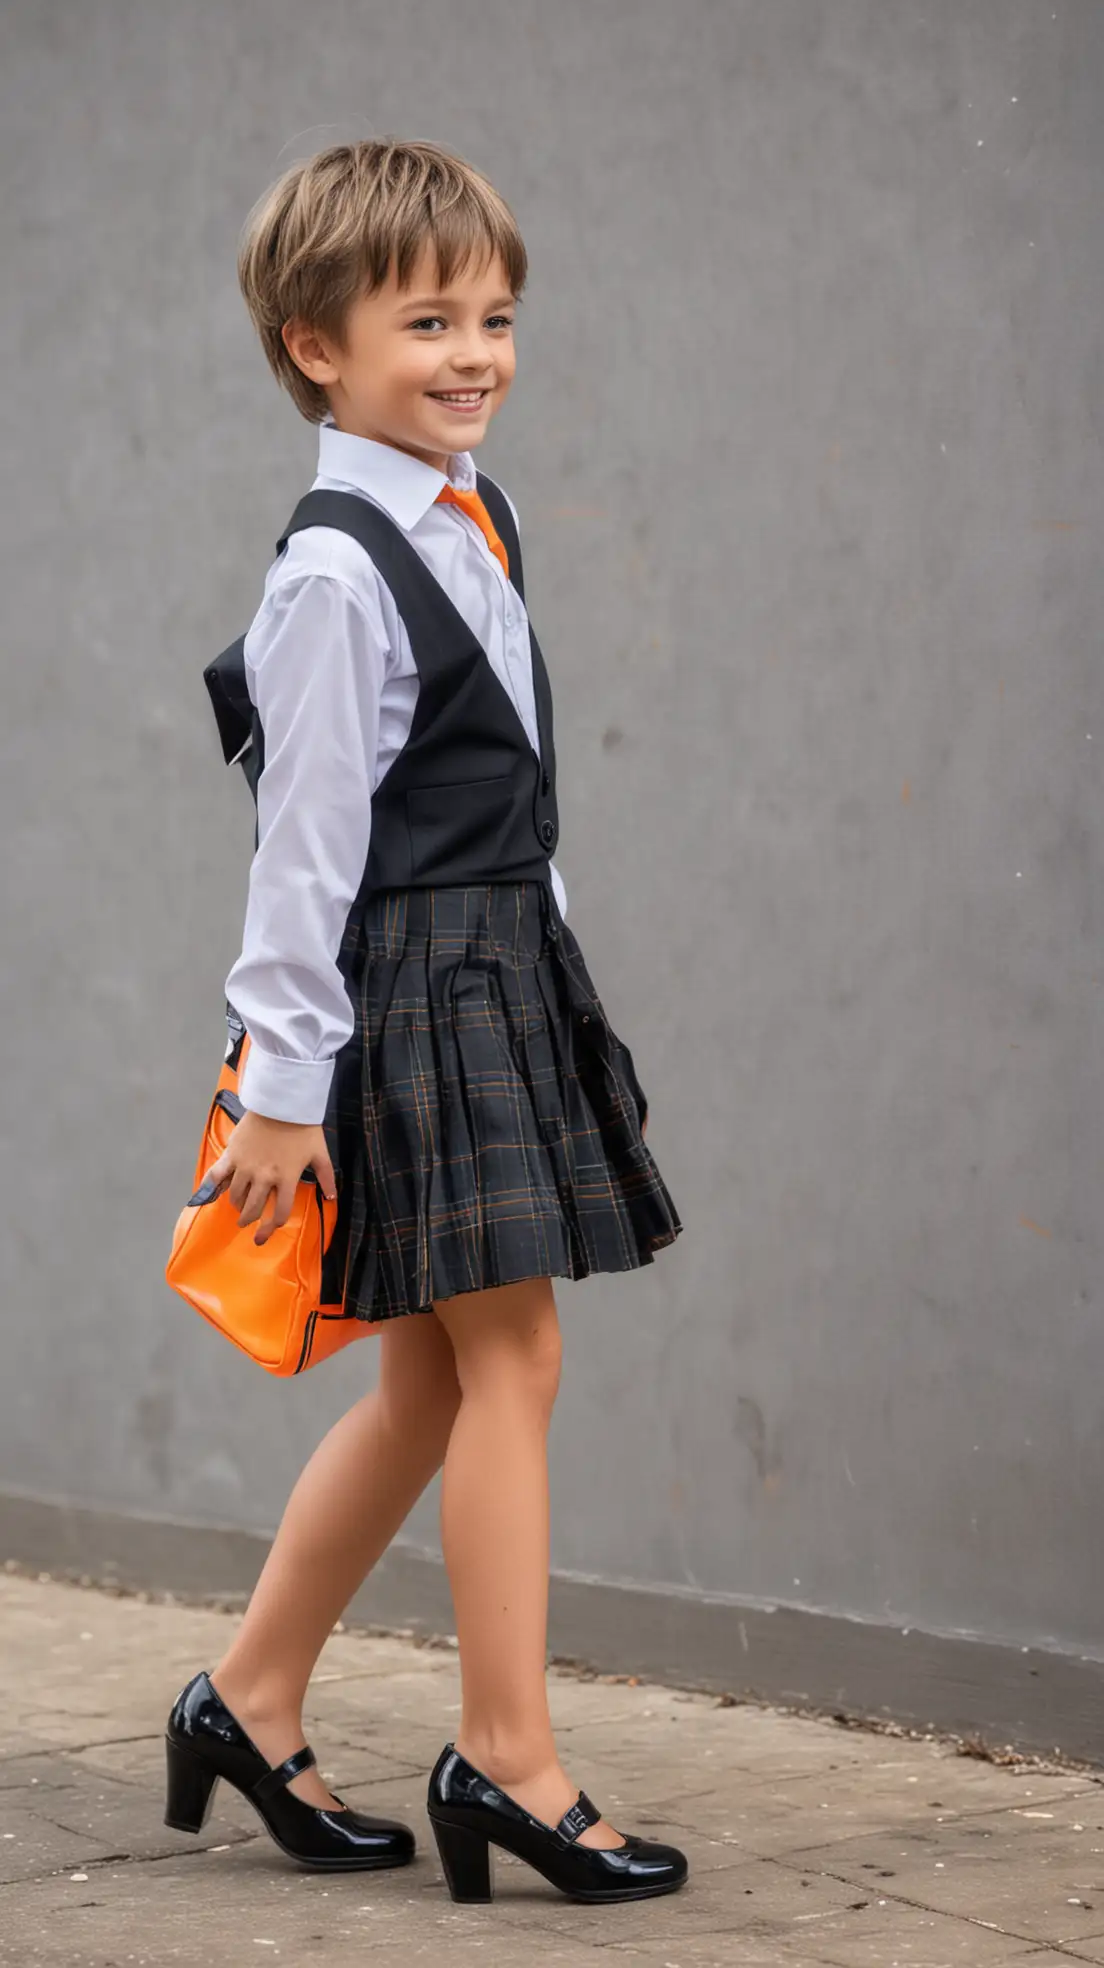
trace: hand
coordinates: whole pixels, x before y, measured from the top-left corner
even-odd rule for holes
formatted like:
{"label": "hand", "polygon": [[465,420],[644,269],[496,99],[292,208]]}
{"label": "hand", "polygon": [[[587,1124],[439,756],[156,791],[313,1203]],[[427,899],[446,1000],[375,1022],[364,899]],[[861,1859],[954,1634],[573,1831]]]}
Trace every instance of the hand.
{"label": "hand", "polygon": [[207,1179],[216,1183],[216,1194],[228,1185],[229,1200],[239,1209],[238,1223],[241,1228],[261,1218],[271,1191],[276,1199],[271,1213],[262,1223],[253,1241],[262,1246],[275,1229],[286,1223],[294,1201],[296,1187],[303,1170],[312,1167],[328,1200],[336,1197],[336,1183],[322,1125],[281,1121],[248,1109],[235,1126],[223,1154],[207,1169]]}

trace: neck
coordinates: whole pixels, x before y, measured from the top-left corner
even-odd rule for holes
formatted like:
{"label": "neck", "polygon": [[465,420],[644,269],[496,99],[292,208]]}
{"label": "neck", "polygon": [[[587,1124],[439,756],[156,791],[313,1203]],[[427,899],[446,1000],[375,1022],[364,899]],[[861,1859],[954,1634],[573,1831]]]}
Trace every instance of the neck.
{"label": "neck", "polygon": [[438,453],[403,441],[382,430],[370,428],[343,406],[331,402],[330,413],[334,427],[343,433],[353,435],[389,446],[415,458],[448,476],[448,467],[452,453]]}

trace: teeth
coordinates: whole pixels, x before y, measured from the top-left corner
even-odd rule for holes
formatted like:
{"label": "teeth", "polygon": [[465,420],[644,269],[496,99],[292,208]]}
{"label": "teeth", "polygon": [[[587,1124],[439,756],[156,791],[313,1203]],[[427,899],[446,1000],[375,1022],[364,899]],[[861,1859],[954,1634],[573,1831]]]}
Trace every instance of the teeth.
{"label": "teeth", "polygon": [[434,396],[440,400],[451,402],[469,403],[479,401],[486,392],[480,391],[461,393],[432,392]]}

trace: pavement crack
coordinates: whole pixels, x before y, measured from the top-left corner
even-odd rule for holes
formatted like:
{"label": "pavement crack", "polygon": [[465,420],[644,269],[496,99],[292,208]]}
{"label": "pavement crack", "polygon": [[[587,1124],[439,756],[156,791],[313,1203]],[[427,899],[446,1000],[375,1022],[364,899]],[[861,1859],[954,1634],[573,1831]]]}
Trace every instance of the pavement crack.
{"label": "pavement crack", "polygon": [[[1025,1941],[1040,1949],[1061,1947],[1060,1943],[1044,1940],[1039,1935],[1006,1928],[997,1923],[960,1911],[948,1912],[947,1908],[929,1903],[900,1890],[895,1890],[878,1881],[877,1899],[891,1901],[934,1916],[957,1921],[1003,1937]],[[814,1877],[822,1877],[856,1890],[861,1890],[850,1876],[826,1867],[802,1865],[783,1855],[764,1856],[764,1862]]]}

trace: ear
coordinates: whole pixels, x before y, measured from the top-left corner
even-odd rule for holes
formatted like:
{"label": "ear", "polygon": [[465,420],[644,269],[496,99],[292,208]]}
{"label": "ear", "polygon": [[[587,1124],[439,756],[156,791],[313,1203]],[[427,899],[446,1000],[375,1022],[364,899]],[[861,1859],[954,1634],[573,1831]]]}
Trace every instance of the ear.
{"label": "ear", "polygon": [[324,386],[332,385],[339,380],[338,371],[330,357],[328,343],[316,330],[298,318],[293,318],[282,325],[281,338],[293,362],[312,382]]}

